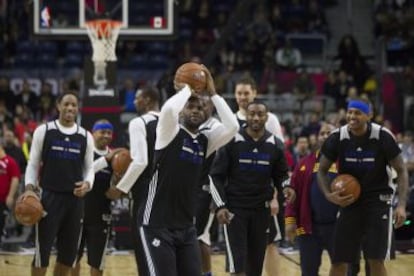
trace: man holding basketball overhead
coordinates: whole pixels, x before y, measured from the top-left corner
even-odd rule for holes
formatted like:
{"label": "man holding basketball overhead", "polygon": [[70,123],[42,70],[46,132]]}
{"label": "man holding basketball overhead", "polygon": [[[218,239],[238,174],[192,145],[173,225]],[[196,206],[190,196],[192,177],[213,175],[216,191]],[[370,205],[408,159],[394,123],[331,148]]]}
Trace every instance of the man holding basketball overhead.
{"label": "man holding basketball overhead", "polygon": [[161,110],[156,131],[157,135],[155,145],[155,170],[149,186],[149,191],[143,212],[143,223],[140,229],[140,236],[144,247],[149,271],[147,275],[156,276],[170,275],[175,276],[188,276],[201,275],[201,260],[194,221],[195,211],[195,202],[197,187],[205,159],[218,148],[226,143],[237,133],[238,124],[225,100],[216,94],[213,78],[207,68],[203,66],[203,70],[207,77],[207,85],[205,91],[210,97],[222,122],[220,126],[210,130],[199,130],[200,125],[205,121],[204,100],[190,88],[187,84],[175,83],[175,88],[181,88],[176,94],[166,101]]}
{"label": "man holding basketball overhead", "polygon": [[49,264],[49,259],[52,246],[56,238],[57,255],[56,264],[54,270],[54,275],[68,275],[75,264],[80,236],[84,202],[83,198],[92,187],[94,181],[93,156],[94,142],[91,134],[76,123],[79,105],[78,96],[73,92],[67,92],[60,95],[57,100],[57,107],[59,114],[58,119],[38,126],[34,132],[30,155],[25,177],[25,192],[23,196],[37,192],[46,213],[36,226],[35,244],[36,248],[32,268],[32,275],[45,275]]}
{"label": "man holding basketball overhead", "polygon": [[[372,115],[371,104],[362,99],[358,99],[348,102],[346,118],[347,124],[337,129],[328,137],[321,150],[320,166],[317,174],[319,185],[328,200],[341,207],[334,235],[333,255],[330,275],[346,275],[348,263],[355,263],[359,261],[359,251],[362,247],[365,258],[369,265],[371,275],[386,275],[384,260],[389,257],[392,233],[392,222],[396,228],[402,226],[406,217],[405,207],[406,208],[408,189],[408,173],[403,161],[400,148],[389,130],[379,125],[369,122]],[[361,195],[356,201],[352,195],[341,196],[340,191],[332,192],[329,187],[330,181],[328,174],[329,168],[334,162],[338,162],[338,174],[348,173],[357,178],[361,186]],[[387,165],[393,167],[397,173],[397,188],[399,200],[393,216],[391,206],[393,191],[389,183],[389,177],[387,173]]]}
{"label": "man holding basketball overhead", "polygon": [[132,161],[127,170],[116,186],[111,187],[107,192],[107,196],[112,199],[118,199],[122,194],[126,194],[131,190],[132,198],[130,208],[132,235],[132,240],[134,244],[134,250],[136,261],[138,267],[139,275],[146,275],[147,271],[145,256],[139,236],[138,227],[141,226],[142,218],[137,216],[139,207],[144,203],[148,194],[148,186],[152,176],[153,163],[156,129],[159,113],[159,92],[157,88],[153,86],[148,86],[137,90],[134,101],[135,107],[140,116],[130,121],[129,126],[129,137],[130,149]]}

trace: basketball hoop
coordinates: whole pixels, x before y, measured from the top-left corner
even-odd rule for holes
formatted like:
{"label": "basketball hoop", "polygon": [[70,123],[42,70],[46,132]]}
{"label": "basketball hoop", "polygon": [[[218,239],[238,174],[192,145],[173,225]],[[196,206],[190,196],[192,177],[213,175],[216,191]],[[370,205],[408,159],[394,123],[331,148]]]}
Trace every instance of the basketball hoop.
{"label": "basketball hoop", "polygon": [[105,87],[107,83],[106,74],[106,63],[109,61],[116,61],[117,59],[115,49],[116,51],[116,44],[120,29],[122,25],[122,22],[109,19],[99,19],[95,20],[90,20],[85,23],[89,38],[92,44],[93,51],[92,60],[94,63],[94,78],[93,78],[95,85],[101,88]]}

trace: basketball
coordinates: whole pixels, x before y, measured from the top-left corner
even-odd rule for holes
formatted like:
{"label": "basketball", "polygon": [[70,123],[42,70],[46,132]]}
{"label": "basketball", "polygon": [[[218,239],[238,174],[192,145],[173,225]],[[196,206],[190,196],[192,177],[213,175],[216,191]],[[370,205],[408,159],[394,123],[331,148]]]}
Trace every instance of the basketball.
{"label": "basketball", "polygon": [[121,150],[114,155],[111,161],[111,166],[113,170],[114,174],[115,174],[119,177],[121,177],[126,171],[129,165],[132,161],[129,150],[125,148],[122,148]]}
{"label": "basketball", "polygon": [[174,83],[185,83],[189,85],[191,89],[198,93],[202,92],[206,89],[207,83],[206,75],[202,68],[200,64],[193,62],[189,62],[182,65],[177,69],[175,74]]}
{"label": "basketball", "polygon": [[23,196],[20,196],[17,201],[15,207],[15,216],[17,221],[21,224],[27,226],[31,226],[37,223],[42,218],[44,211],[43,207],[39,199],[32,195],[27,195],[23,200]]}
{"label": "basketball", "polygon": [[342,189],[344,189],[344,191],[340,193],[341,196],[345,196],[351,194],[352,194],[355,200],[359,198],[361,190],[360,185],[357,179],[353,176],[349,174],[340,174],[332,181],[331,185],[331,189],[332,191],[336,191]]}

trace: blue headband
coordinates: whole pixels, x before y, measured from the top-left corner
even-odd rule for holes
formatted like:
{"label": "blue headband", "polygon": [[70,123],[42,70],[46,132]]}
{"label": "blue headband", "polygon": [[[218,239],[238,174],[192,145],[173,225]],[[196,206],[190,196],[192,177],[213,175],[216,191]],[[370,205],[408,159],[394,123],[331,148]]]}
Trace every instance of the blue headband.
{"label": "blue headband", "polygon": [[350,100],[347,107],[348,109],[353,108],[355,108],[359,110],[368,115],[370,112],[370,108],[368,104],[362,101],[358,100]]}
{"label": "blue headband", "polygon": [[113,131],[113,125],[110,123],[98,123],[94,124],[94,125],[92,129],[92,132],[94,132],[98,130],[109,130]]}

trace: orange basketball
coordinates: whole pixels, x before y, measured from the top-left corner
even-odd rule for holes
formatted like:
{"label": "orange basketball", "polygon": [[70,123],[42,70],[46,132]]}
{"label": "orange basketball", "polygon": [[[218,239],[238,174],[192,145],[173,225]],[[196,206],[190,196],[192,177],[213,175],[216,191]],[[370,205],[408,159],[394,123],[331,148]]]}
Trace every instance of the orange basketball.
{"label": "orange basketball", "polygon": [[42,218],[44,211],[43,207],[39,199],[32,195],[27,195],[23,200],[23,195],[18,198],[16,203],[14,213],[15,211],[15,216],[17,221],[23,225],[27,226],[31,226],[37,223]]}
{"label": "orange basketball", "polygon": [[353,176],[349,174],[340,174],[332,181],[331,185],[331,189],[332,191],[336,191],[342,189],[344,189],[344,191],[340,193],[341,196],[345,196],[351,194],[352,194],[355,200],[359,198],[361,191],[360,185],[358,180]]}
{"label": "orange basketball", "polygon": [[119,177],[123,175],[126,171],[129,165],[132,161],[129,150],[125,148],[122,148],[121,150],[114,155],[111,161],[111,166],[113,170],[114,174],[115,174]]}
{"label": "orange basketball", "polygon": [[206,89],[207,83],[206,75],[202,68],[200,64],[193,62],[189,62],[183,64],[177,69],[175,74],[174,83],[185,83],[189,85],[191,89],[198,93],[202,92]]}

